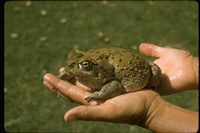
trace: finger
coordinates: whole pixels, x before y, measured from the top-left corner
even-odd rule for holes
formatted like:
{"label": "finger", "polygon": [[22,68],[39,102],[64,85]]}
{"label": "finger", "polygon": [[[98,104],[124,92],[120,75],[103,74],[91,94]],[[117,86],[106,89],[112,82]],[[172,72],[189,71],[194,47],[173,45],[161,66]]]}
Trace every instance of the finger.
{"label": "finger", "polygon": [[60,73],[66,68],[62,67],[59,69],[59,73]]}
{"label": "finger", "polygon": [[70,98],[66,97],[55,88],[48,83],[49,82],[43,81],[43,85],[47,87],[48,89],[54,93],[59,97],[60,97],[71,102],[73,102]]}
{"label": "finger", "polygon": [[[91,91],[91,88],[88,87],[82,84],[76,80],[75,85],[87,91]],[[74,82],[73,80],[72,82]],[[70,81],[71,81],[71,80],[70,79]]]}
{"label": "finger", "polygon": [[92,104],[90,105],[98,104],[94,101],[92,101],[88,103],[85,99],[87,97],[92,94],[88,92],[83,89],[76,86],[68,82],[62,80],[55,76],[51,74],[45,74],[44,76],[44,80],[49,84],[54,87],[58,89],[59,93],[60,92],[67,97],[78,103],[85,104],[85,105]]}
{"label": "finger", "polygon": [[141,45],[140,43],[139,49],[141,53],[147,56],[158,58],[161,57],[161,56],[163,52],[164,48],[154,45],[155,44],[142,43]]}
{"label": "finger", "polygon": [[44,80],[43,83],[44,87],[45,86],[50,90],[55,93],[56,93],[53,89],[54,87],[49,84],[49,83]]}

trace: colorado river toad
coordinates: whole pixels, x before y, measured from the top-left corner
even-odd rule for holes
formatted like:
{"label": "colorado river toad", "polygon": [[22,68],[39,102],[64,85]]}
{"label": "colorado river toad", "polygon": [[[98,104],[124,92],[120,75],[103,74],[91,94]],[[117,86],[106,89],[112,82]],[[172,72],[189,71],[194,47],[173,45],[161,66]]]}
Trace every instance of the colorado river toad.
{"label": "colorado river toad", "polygon": [[146,87],[155,88],[159,85],[161,77],[161,69],[155,64],[151,62],[150,63],[146,61],[142,58],[132,52],[132,51],[125,49],[113,47],[114,48],[107,48],[95,49],[85,52],[70,52],[66,66],[64,71],[60,73],[58,77],[63,78],[66,74],[71,76],[76,77],[79,82],[91,88],[92,91],[96,91],[92,95],[84,99],[89,102],[92,99],[96,99],[103,100],[125,93],[140,90]]}

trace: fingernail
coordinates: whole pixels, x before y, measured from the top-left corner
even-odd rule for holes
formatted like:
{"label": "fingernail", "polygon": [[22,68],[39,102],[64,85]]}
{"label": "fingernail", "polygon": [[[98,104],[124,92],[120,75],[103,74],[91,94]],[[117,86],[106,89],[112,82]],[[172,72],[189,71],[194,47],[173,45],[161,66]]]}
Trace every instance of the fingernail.
{"label": "fingernail", "polygon": [[68,116],[66,119],[65,117],[66,122],[71,122],[77,120],[77,116],[75,115],[72,115]]}
{"label": "fingernail", "polygon": [[49,80],[49,78],[47,74],[44,75],[44,80]]}

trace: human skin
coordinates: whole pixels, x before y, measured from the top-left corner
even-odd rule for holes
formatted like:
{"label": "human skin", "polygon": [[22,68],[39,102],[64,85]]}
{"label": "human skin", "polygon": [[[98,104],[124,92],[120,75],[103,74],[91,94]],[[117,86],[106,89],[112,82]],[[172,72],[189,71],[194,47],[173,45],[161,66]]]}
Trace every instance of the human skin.
{"label": "human skin", "polygon": [[162,79],[161,83],[156,92],[151,90],[146,89],[139,91],[131,93],[124,94],[104,101],[95,101],[93,100],[90,102],[85,101],[85,98],[91,94],[91,92],[87,91],[87,87],[82,85],[74,78],[71,79],[67,82],[58,78],[51,74],[44,74],[44,85],[52,91],[57,94],[59,92],[61,97],[74,102],[82,104],[82,105],[71,109],[67,111],[64,117],[65,121],[68,122],[76,120],[81,120],[104,121],[116,123],[126,123],[134,125],[138,125],[146,128],[151,130],[155,132],[192,132],[197,131],[198,127],[198,113],[196,112],[187,110],[174,105],[163,100],[159,94],[164,95],[170,94],[186,90],[198,88],[198,58],[194,57],[189,53],[185,51],[176,49],[159,47],[155,45],[149,44],[140,44],[140,51],[144,54],[151,57],[156,57],[155,63],[161,68],[163,75],[166,75]]}
{"label": "human skin", "polygon": [[161,83],[157,90],[157,92],[161,95],[167,95],[183,91],[185,90],[198,89],[198,79],[199,75],[198,64],[199,66],[198,58],[191,55],[189,52],[182,50],[171,48],[165,48],[157,46],[156,45],[143,43],[144,44],[141,44],[139,48],[140,52],[147,56],[153,57],[154,58],[158,58],[153,62],[155,63],[161,68],[163,75]]}

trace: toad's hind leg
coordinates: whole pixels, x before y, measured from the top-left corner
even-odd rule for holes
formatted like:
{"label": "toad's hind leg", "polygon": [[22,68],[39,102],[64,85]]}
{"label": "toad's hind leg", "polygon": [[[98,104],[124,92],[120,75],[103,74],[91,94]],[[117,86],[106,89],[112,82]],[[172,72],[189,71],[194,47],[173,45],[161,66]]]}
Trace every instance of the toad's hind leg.
{"label": "toad's hind leg", "polygon": [[105,100],[109,98],[111,98],[115,96],[120,95],[123,91],[124,90],[123,86],[120,82],[116,81],[111,81],[111,82],[103,86],[101,90],[99,91],[94,92],[91,96],[89,96],[86,98],[84,99],[88,102],[92,99]]}

